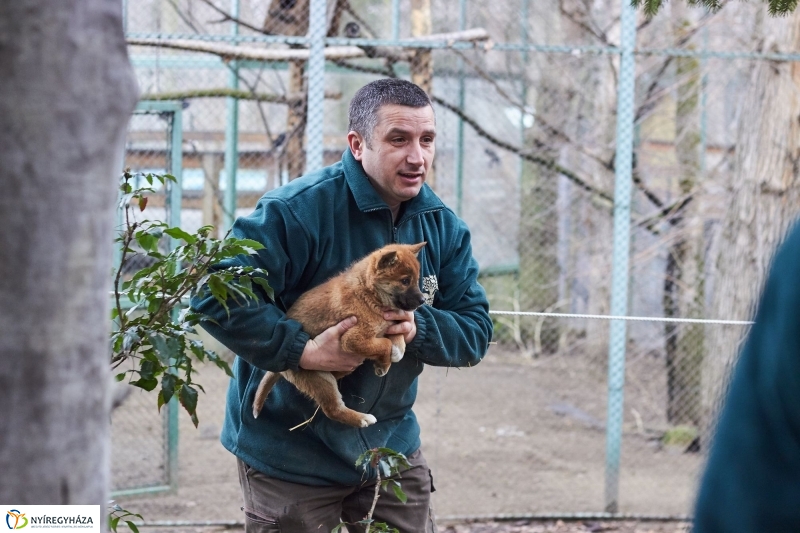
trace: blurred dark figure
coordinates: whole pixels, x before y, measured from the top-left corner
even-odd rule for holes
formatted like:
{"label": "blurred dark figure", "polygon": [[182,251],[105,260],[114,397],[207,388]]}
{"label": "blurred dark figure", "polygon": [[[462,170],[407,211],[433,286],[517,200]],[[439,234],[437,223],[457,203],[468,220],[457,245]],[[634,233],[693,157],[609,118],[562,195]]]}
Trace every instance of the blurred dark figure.
{"label": "blurred dark figure", "polygon": [[777,252],[758,305],[755,321],[736,367],[701,484],[695,512],[694,533],[800,533],[800,224],[796,224]]}

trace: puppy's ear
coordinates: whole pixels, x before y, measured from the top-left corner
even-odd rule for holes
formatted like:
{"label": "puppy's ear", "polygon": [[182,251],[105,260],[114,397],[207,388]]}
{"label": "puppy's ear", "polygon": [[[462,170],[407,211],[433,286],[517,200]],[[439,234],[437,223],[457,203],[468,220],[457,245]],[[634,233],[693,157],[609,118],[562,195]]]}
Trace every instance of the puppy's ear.
{"label": "puppy's ear", "polygon": [[415,256],[418,255],[421,250],[428,243],[425,241],[422,242],[412,246],[410,249],[412,253],[414,253]]}
{"label": "puppy's ear", "polygon": [[394,264],[397,260],[397,251],[391,251],[382,255],[378,263],[378,269],[384,269],[389,267]]}

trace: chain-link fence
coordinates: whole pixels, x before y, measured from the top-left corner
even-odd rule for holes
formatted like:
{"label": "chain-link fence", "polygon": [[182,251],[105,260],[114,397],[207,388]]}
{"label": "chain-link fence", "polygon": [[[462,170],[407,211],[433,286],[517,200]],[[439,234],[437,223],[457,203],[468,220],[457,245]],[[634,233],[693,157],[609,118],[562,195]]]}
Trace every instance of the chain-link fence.
{"label": "chain-link fence", "polygon": [[[183,103],[183,225],[189,230],[208,223],[225,230],[235,216],[248,213],[261,195],[312,168],[337,161],[346,147],[347,104],[357,88],[377,77],[397,76],[415,80],[434,97],[437,125],[437,153],[431,185],[440,197],[469,224],[485,287],[496,313],[496,343],[484,363],[470,370],[429,369],[423,374],[417,410],[423,427],[424,447],[435,472],[440,515],[614,511],[654,515],[688,515],[721,390],[747,325],[690,321],[694,319],[748,320],[760,280],[737,266],[768,263],[773,245],[786,225],[799,204],[785,195],[782,208],[761,207],[770,186],[733,187],[747,181],[747,162],[759,153],[749,108],[778,107],[793,96],[754,91],[760,75],[791,81],[793,43],[781,38],[780,21],[765,21],[760,6],[728,2],[714,15],[673,2],[652,20],[634,19],[635,49],[625,47],[619,2],[531,1],[480,3],[464,0],[327,0],[139,0],[125,5],[125,23],[143,100]],[[207,426],[181,434],[179,490],[170,496],[147,502],[150,520],[238,520],[238,487],[232,460],[216,441],[226,380],[209,375]],[[157,125],[134,121],[129,139],[144,139],[158,131]],[[598,319],[613,314],[683,321],[611,321]],[[630,201],[619,202],[619,183],[632,183]],[[756,236],[749,244],[741,241],[749,220]],[[206,495],[215,502],[214,514],[201,510]],[[751,210],[729,214],[740,202]],[[128,160],[140,152],[130,143]]]}
{"label": "chain-link fence", "polygon": [[[159,411],[154,409],[152,396],[124,383],[115,383],[113,388],[112,447],[112,493],[114,497],[162,493],[176,488],[178,467],[177,456],[177,408],[175,402],[170,402]],[[166,222],[170,225],[187,225],[187,220],[181,220],[182,132],[180,105],[165,103],[140,103],[130,122],[130,131],[126,144],[125,166],[133,174],[129,185],[134,189],[150,187],[154,192],[148,195],[147,209],[126,209],[127,196],[122,195],[117,209],[118,221],[117,235],[122,236],[128,228],[146,221]],[[119,242],[115,248],[116,255],[114,263],[119,275],[114,283],[122,283],[130,279],[137,271],[150,265],[150,258],[133,243],[130,250],[123,253]],[[177,180],[163,184],[156,180],[149,184],[144,177],[150,174],[171,175]],[[165,235],[157,245],[165,253],[172,244]],[[130,302],[120,300],[120,306],[127,310],[131,307]]]}

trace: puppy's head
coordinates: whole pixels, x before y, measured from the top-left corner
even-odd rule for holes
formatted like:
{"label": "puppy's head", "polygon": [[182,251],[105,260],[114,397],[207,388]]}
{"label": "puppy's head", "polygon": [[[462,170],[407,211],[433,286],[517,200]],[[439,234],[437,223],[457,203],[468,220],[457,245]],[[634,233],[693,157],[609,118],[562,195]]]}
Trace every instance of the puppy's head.
{"label": "puppy's head", "polygon": [[417,256],[420,250],[425,246],[426,242],[413,245],[387,245],[374,253],[374,286],[385,306],[406,311],[412,311],[424,303],[424,296],[419,287],[420,266]]}

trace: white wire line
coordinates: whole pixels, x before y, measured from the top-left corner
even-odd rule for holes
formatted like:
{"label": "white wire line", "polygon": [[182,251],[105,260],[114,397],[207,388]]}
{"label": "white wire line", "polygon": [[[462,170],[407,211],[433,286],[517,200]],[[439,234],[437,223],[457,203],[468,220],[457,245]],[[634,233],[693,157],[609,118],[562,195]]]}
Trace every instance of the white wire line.
{"label": "white wire line", "polygon": [[577,314],[552,313],[544,312],[526,312],[510,311],[490,310],[489,314],[544,317],[561,318],[579,318],[609,320],[641,321],[650,322],[692,323],[699,324],[734,325],[751,325],[755,323],[751,321],[719,320],[682,318],[648,317],[619,316],[605,315]]}

